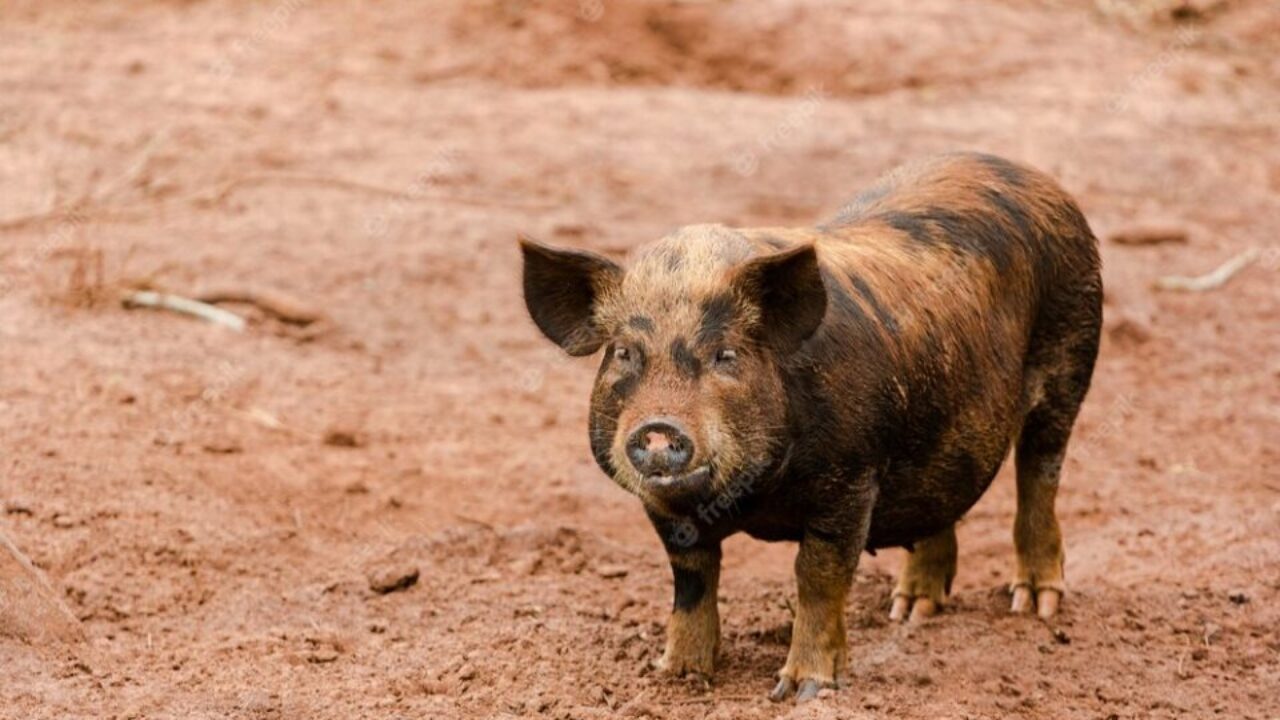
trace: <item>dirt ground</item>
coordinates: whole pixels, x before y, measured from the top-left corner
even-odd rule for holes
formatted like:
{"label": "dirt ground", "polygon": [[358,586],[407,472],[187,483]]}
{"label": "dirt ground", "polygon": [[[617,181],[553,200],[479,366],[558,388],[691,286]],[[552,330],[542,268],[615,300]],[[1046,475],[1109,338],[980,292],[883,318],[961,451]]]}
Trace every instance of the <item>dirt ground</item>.
{"label": "dirt ground", "polygon": [[[1280,247],[1280,10],[1269,0],[1226,2],[684,2],[632,0],[438,2],[327,0],[76,3],[17,0],[0,8],[0,529],[42,569],[83,624],[88,640],[76,646],[0,641],[1,718],[1071,718],[1280,718]],[[1060,498],[1071,591],[1052,625],[1006,613],[1014,491],[1007,471],[960,527],[960,572],[949,611],[916,628],[888,624],[889,592],[901,551],[864,558],[849,606],[850,683],[834,696],[798,707],[765,700],[788,646],[794,546],[729,542],[721,591],[724,656],[711,686],[652,675],[672,592],[665,557],[636,502],[600,474],[587,453],[585,418],[594,362],[565,360],[531,327],[520,297],[516,232],[618,255],[682,223],[810,224],[830,215],[877,175],[904,161],[960,147],[1005,154],[1050,172],[1077,196],[1100,238],[1138,222],[1184,229],[1186,242],[1139,247],[1104,240],[1107,330],[1093,390],[1077,427]],[[327,315],[301,328],[245,304],[227,306],[251,319],[243,334],[173,314],[121,308],[120,292],[144,285],[189,295],[226,287],[286,292]],[[1259,257],[1225,286],[1203,294],[1153,290],[1157,277],[1201,274],[1251,247]],[[406,582],[417,571],[416,585],[382,595],[370,582]]]}

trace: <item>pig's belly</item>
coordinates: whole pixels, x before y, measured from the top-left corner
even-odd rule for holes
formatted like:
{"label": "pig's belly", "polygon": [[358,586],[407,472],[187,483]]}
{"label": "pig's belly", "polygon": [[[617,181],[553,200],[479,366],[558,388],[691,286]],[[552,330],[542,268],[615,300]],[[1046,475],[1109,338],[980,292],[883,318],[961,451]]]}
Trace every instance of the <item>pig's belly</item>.
{"label": "pig's belly", "polygon": [[869,549],[909,545],[939,532],[958,521],[976,503],[989,487],[1008,453],[1016,434],[1016,424],[1007,421],[1003,432],[991,432],[990,425],[979,441],[958,444],[938,451],[934,456],[924,460],[906,459],[890,464],[888,472],[881,482],[867,543]]}

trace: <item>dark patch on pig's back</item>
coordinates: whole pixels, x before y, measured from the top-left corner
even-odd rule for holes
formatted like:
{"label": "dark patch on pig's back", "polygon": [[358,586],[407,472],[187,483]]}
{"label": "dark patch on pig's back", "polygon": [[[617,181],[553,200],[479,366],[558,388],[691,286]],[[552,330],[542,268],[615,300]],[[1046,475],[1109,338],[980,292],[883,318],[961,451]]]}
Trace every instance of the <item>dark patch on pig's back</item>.
{"label": "dark patch on pig's back", "polygon": [[1016,164],[1001,157],[985,153],[963,153],[959,156],[974,159],[992,172],[1003,183],[1014,189],[1020,189],[1027,186],[1029,182],[1029,175],[1027,170]]}
{"label": "dark patch on pig's back", "polygon": [[978,210],[964,211],[951,209],[943,206],[932,206],[921,210],[890,210],[872,216],[868,220],[878,221],[904,234],[913,243],[931,251],[946,248],[967,256],[990,260],[998,272],[1010,272],[1015,261],[1015,249],[1020,241],[1010,226],[1003,225],[995,215],[999,210],[993,207],[987,212]]}
{"label": "dark patch on pig's back", "polygon": [[[842,323],[856,323],[864,333],[877,325],[885,330],[890,336],[897,336],[899,329],[898,322],[884,305],[871,287],[856,271],[839,267],[823,266],[821,271],[828,298],[828,311],[824,321],[828,333],[839,330],[835,325]],[[871,311],[871,316],[850,294],[850,285]]]}
{"label": "dark patch on pig's back", "polygon": [[847,276],[854,288],[872,310],[880,324],[892,335],[896,336],[899,332],[898,322],[895,318],[880,301],[874,291],[861,276],[851,271]]}

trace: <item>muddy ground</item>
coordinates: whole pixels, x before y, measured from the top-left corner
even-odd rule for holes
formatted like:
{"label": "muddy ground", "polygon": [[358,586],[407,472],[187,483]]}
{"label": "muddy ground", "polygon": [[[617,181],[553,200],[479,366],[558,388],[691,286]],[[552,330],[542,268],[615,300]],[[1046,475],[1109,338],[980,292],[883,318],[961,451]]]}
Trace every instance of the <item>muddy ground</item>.
{"label": "muddy ground", "polygon": [[[664,2],[656,0],[442,3],[338,1],[76,3],[21,0],[0,6],[0,527],[48,576],[88,634],[82,645],[0,641],[0,718],[774,718],[1274,718],[1280,715],[1280,291],[1280,125],[1280,12],[1272,2]],[[850,684],[832,697],[796,708],[764,699],[788,649],[793,546],[730,541],[720,598],[726,633],[721,668],[710,686],[651,675],[671,597],[665,557],[635,501],[599,474],[587,451],[584,414],[594,363],[562,359],[531,327],[519,296],[516,232],[619,255],[681,223],[802,224],[826,218],[876,176],[902,161],[957,147],[997,152],[1049,171],[1076,195],[1101,238],[1135,223],[1171,224],[1186,241],[1139,247],[1103,240],[1108,326],[1092,393],[1078,425],[1059,500],[1071,593],[1053,624],[1006,614],[1014,492],[1007,471],[960,527],[960,572],[949,611],[918,628],[888,624],[889,589],[902,552],[865,557],[849,604]],[[221,288],[285,291],[327,317],[301,328],[245,304],[226,306],[251,319],[244,334],[167,313],[121,308],[120,293],[143,286],[191,295]],[[1260,256],[1222,288],[1203,294],[1155,291],[1157,277],[1201,274],[1252,247]],[[406,580],[417,570],[417,584],[381,595],[369,583]]]}

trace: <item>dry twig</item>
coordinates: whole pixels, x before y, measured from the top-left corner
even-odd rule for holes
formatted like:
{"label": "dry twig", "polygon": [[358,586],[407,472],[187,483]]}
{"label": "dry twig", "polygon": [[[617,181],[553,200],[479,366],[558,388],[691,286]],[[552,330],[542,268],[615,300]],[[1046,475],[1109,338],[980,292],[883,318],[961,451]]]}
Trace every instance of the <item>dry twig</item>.
{"label": "dry twig", "polygon": [[130,309],[137,308],[163,309],[189,315],[241,332],[245,329],[246,323],[244,319],[235,314],[207,303],[175,295],[149,291],[138,291],[127,295],[123,301],[123,306]]}
{"label": "dry twig", "polygon": [[1230,259],[1212,271],[1203,275],[1191,277],[1183,276],[1169,276],[1158,278],[1154,284],[1155,288],[1161,290],[1193,292],[1204,292],[1216,289],[1222,286],[1256,259],[1259,255],[1257,248],[1251,248]]}
{"label": "dry twig", "polygon": [[229,302],[253,305],[283,322],[303,326],[312,324],[323,319],[323,313],[300,300],[286,293],[269,289],[219,288],[201,293],[194,298],[202,303],[215,304]]}

